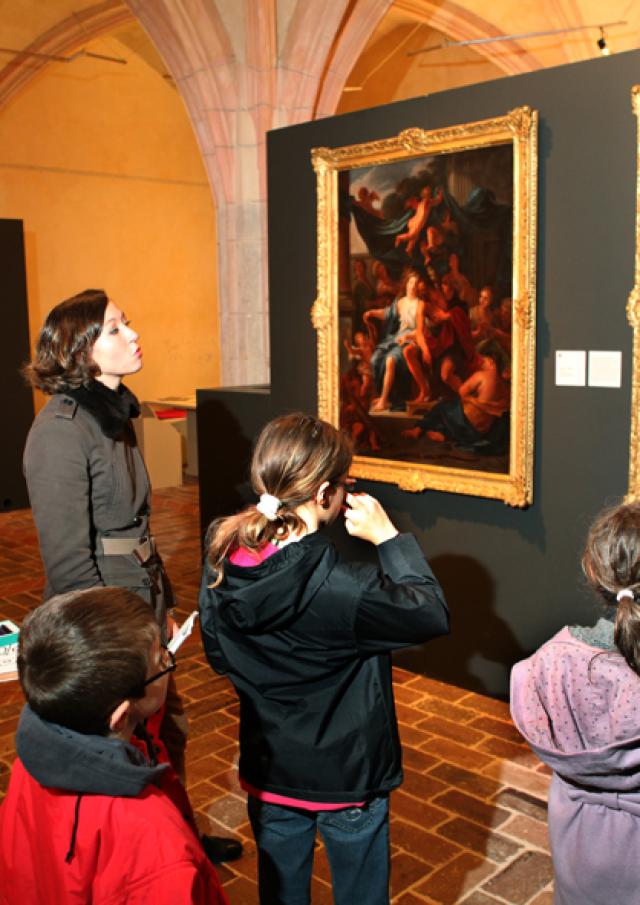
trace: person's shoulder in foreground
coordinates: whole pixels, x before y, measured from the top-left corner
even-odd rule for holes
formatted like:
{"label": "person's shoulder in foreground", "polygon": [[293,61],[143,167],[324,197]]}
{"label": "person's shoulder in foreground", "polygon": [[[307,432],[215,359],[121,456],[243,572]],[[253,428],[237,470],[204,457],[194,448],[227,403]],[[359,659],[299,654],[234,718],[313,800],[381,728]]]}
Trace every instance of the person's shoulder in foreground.
{"label": "person's shoulder in foreground", "polygon": [[57,596],[33,611],[21,629],[18,673],[27,700],[16,735],[17,754],[7,794],[0,810],[0,905],[62,905],[91,902],[95,905],[176,905],[225,905],[227,899],[197,837],[186,795],[169,764],[152,763],[131,739],[135,728],[164,704],[169,668],[153,615],[145,601],[125,589],[97,588]]}

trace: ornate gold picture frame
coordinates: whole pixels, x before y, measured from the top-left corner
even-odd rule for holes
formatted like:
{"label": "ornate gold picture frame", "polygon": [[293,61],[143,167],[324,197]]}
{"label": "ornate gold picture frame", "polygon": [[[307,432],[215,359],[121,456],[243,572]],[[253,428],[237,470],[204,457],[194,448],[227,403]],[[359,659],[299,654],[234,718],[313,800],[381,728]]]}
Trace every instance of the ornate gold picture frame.
{"label": "ornate gold picture frame", "polygon": [[353,476],[393,483],[406,490],[434,489],[498,499],[518,507],[532,502],[534,438],[536,214],[537,196],[537,112],[523,106],[497,118],[436,130],[408,129],[393,138],[344,147],[312,149],[312,161],[317,176],[318,294],[311,313],[318,340],[319,416],[350,432],[356,449]]}
{"label": "ornate gold picture frame", "polygon": [[633,113],[636,117],[637,138],[636,211],[636,241],[634,286],[627,301],[627,319],[633,331],[631,419],[629,462],[629,488],[626,501],[633,502],[640,499],[640,335],[640,85],[632,86],[631,95]]}

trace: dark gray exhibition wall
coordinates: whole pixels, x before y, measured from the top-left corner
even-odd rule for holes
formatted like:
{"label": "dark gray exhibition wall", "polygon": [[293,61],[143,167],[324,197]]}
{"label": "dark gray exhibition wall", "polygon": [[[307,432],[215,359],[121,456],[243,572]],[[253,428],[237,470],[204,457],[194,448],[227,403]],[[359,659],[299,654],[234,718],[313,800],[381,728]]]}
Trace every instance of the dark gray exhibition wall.
{"label": "dark gray exhibition wall", "polygon": [[[505,697],[510,667],[566,623],[591,621],[598,607],[580,577],[579,560],[584,534],[593,516],[604,504],[619,501],[627,489],[630,406],[631,333],[624,310],[633,284],[636,164],[636,121],[631,109],[630,90],[640,79],[640,52],[635,52],[434,95],[271,132],[268,138],[269,196],[269,249],[272,385],[268,404],[262,399],[263,418],[295,408],[316,412],[316,335],[309,316],[316,293],[316,183],[309,157],[312,147],[336,147],[393,136],[409,126],[431,129],[498,116],[525,104],[540,112],[539,169],[536,417],[534,502],[527,510],[513,509],[497,501],[438,492],[409,493],[387,484],[365,484],[387,507],[399,529],[414,532],[445,589],[452,613],[452,635],[400,655],[397,662],[411,669],[479,691]],[[555,350],[622,350],[623,374],[622,389],[564,388],[554,386]],[[210,455],[226,445],[223,423],[200,418],[198,427]],[[262,410],[254,393],[247,405],[251,418],[239,430],[249,444],[259,425]],[[372,553],[364,543],[349,539],[342,528],[334,532],[339,545],[363,559]],[[242,413],[228,393],[207,392],[199,396],[217,398],[242,422]],[[211,467],[202,458],[201,475]]]}
{"label": "dark gray exhibition wall", "polygon": [[204,538],[208,526],[213,519],[235,512],[253,500],[248,478],[253,441],[263,426],[272,416],[269,386],[247,387],[196,391],[201,534]]}
{"label": "dark gray exhibition wall", "polygon": [[0,511],[27,507],[29,503],[26,485],[22,470],[22,455],[28,431],[34,418],[33,394],[22,377],[21,368],[30,357],[26,276],[23,231],[23,221],[13,219],[0,219],[0,271],[2,275],[1,308],[2,326],[0,330],[0,383],[3,395],[3,409],[2,440],[0,444]]}

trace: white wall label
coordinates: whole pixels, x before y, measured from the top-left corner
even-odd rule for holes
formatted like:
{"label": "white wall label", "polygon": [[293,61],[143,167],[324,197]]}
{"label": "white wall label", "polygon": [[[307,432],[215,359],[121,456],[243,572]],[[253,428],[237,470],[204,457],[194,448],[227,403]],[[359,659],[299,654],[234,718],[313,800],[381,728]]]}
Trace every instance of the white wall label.
{"label": "white wall label", "polygon": [[557,350],[555,356],[555,382],[556,386],[585,386],[586,378],[586,352],[583,350],[578,351],[570,350]]}
{"label": "white wall label", "polygon": [[594,387],[598,387],[621,388],[621,375],[622,353],[619,351],[600,351],[590,350],[588,357],[588,385]]}

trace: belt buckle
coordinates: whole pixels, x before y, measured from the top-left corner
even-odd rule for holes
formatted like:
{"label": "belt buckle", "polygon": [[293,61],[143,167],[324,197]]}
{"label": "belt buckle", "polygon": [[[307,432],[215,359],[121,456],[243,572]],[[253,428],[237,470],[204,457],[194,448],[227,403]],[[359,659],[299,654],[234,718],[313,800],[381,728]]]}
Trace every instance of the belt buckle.
{"label": "belt buckle", "polygon": [[149,538],[145,538],[140,544],[133,549],[132,553],[140,565],[143,566],[150,561],[153,552],[153,548]]}

